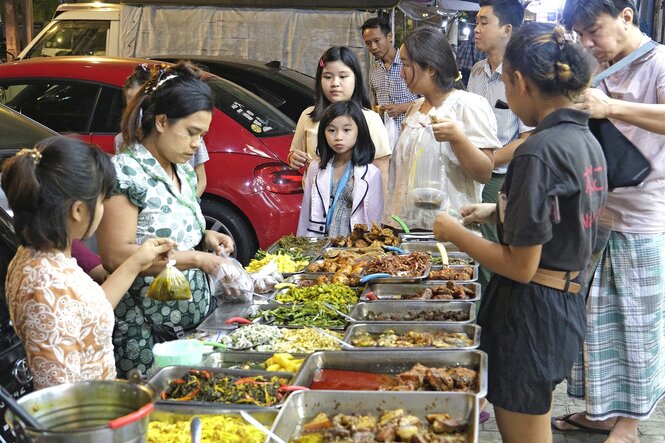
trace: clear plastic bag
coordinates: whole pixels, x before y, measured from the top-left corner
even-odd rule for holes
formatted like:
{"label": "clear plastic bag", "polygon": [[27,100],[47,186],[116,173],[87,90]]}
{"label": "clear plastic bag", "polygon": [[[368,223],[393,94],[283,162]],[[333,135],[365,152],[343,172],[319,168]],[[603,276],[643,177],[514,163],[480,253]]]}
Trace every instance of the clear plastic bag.
{"label": "clear plastic bag", "polygon": [[264,294],[273,290],[275,285],[284,280],[278,269],[278,266],[275,260],[271,260],[269,263],[250,275],[254,283],[254,292],[260,294]]}
{"label": "clear plastic bag", "polygon": [[167,263],[166,267],[154,279],[150,285],[147,292],[147,296],[156,300],[161,301],[191,300],[192,296],[189,279],[179,270],[175,267],[176,259],[170,259]]}
{"label": "clear plastic bag", "polygon": [[384,121],[386,129],[388,136],[390,146],[394,149],[400,134],[400,129],[395,119],[390,117],[386,112],[384,116]]}
{"label": "clear plastic bag", "polygon": [[219,267],[215,272],[209,276],[212,294],[217,297],[223,302],[234,303],[248,303],[253,301],[254,283],[250,275],[237,260],[226,256],[224,257],[226,262]]}

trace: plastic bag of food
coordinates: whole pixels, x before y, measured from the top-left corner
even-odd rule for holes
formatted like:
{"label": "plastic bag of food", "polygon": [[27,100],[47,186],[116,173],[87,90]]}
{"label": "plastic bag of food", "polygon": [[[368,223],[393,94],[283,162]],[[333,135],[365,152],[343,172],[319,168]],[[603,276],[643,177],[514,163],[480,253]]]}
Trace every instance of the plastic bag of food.
{"label": "plastic bag of food", "polygon": [[209,275],[212,294],[224,302],[236,303],[243,302],[252,302],[253,296],[254,283],[250,275],[236,259],[225,256],[225,261],[214,273]]}
{"label": "plastic bag of food", "polygon": [[267,293],[274,289],[274,286],[283,280],[283,275],[278,271],[278,266],[275,260],[271,260],[269,263],[257,271],[250,274],[253,281],[254,288],[254,292],[261,294]]}
{"label": "plastic bag of food", "polygon": [[176,259],[170,259],[162,272],[156,276],[150,285],[147,292],[147,296],[159,301],[192,300],[192,295],[189,281],[185,275],[175,267]]}

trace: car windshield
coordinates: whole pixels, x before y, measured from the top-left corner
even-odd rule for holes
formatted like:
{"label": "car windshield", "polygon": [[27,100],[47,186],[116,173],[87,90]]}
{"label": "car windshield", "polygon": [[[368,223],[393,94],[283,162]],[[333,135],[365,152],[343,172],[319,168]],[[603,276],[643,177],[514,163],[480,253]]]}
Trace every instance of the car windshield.
{"label": "car windshield", "polygon": [[295,129],[295,123],[271,105],[255,95],[227,80],[216,77],[210,77],[207,81],[212,87],[215,97],[215,106],[257,137],[268,137],[291,134]]}
{"label": "car windshield", "polygon": [[4,151],[9,150],[17,150],[23,148],[34,146],[37,142],[43,139],[57,134],[49,129],[33,121],[0,104],[0,133],[3,137],[0,137],[0,150]]}
{"label": "car windshield", "polygon": [[102,56],[106,55],[106,48],[107,34],[111,23],[107,20],[63,20],[56,23],[51,27],[43,37],[30,51],[25,58],[74,55],[87,55]]}

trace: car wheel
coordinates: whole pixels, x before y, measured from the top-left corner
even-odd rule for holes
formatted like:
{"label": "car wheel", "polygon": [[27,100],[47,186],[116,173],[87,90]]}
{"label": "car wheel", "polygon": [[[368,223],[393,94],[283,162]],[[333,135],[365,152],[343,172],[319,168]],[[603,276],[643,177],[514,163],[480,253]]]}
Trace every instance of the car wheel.
{"label": "car wheel", "polygon": [[250,224],[238,210],[230,205],[220,202],[203,199],[201,203],[202,211],[206,220],[206,228],[227,234],[233,238],[236,247],[233,256],[244,265],[248,264],[255,254],[258,248],[258,242]]}

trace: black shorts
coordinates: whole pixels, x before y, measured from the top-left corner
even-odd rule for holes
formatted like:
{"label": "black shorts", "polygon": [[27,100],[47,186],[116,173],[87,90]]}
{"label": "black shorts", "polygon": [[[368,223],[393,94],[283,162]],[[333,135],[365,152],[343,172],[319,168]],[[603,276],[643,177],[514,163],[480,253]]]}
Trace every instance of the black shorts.
{"label": "black shorts", "polygon": [[480,349],[488,353],[488,400],[494,405],[513,412],[536,415],[543,414],[550,410],[553,390],[568,374],[582,347],[586,329],[586,323],[584,295],[567,293],[532,283],[525,285],[501,276],[494,275],[483,298],[478,317],[478,323],[481,327],[481,340]]}

